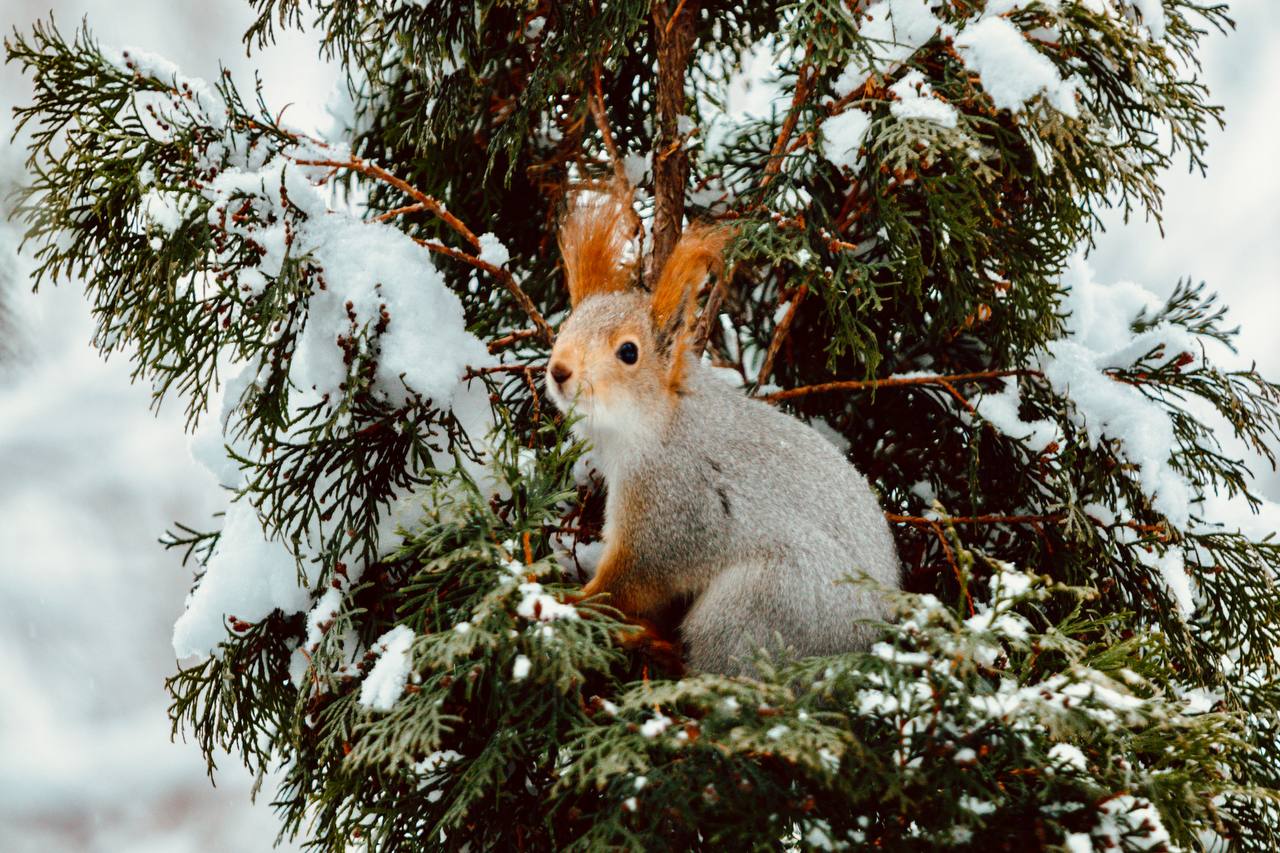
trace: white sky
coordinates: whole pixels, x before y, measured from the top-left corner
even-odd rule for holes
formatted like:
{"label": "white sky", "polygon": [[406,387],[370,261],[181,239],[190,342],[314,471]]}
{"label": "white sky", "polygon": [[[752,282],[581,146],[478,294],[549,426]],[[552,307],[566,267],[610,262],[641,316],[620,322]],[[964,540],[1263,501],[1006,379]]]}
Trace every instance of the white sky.
{"label": "white sky", "polygon": [[1126,225],[1113,216],[1108,233],[1100,237],[1092,260],[1101,280],[1133,280],[1161,293],[1169,291],[1179,278],[1189,276],[1219,292],[1232,310],[1229,316],[1242,327],[1240,342],[1242,354],[1257,360],[1268,376],[1280,376],[1280,184],[1280,121],[1276,101],[1280,92],[1280,4],[1272,0],[1234,0],[1229,5],[1238,23],[1237,31],[1226,37],[1215,34],[1206,39],[1203,55],[1204,77],[1214,101],[1225,106],[1226,129],[1209,131],[1208,177],[1185,171],[1185,160],[1167,176],[1163,240],[1154,224],[1134,221]]}

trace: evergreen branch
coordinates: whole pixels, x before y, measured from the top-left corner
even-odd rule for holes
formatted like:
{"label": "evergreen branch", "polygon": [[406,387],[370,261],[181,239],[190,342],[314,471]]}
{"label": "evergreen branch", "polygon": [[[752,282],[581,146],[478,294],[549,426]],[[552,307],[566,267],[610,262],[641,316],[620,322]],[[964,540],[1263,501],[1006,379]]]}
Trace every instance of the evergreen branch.
{"label": "evergreen branch", "polygon": [[[1188,284],[1161,309],[1132,318],[1133,341],[1110,364],[1068,317],[1063,270],[1106,204],[1160,211],[1161,174],[1175,152],[1202,166],[1206,129],[1220,119],[1195,73],[1202,24],[1223,26],[1225,9],[1193,0],[1165,0],[1163,36],[1134,4],[1017,3],[997,17],[1071,85],[1074,102],[1039,95],[1003,110],[955,40],[982,15],[981,3],[355,3],[348,0],[259,0],[250,39],[263,41],[311,8],[325,47],[347,69],[355,159],[281,126],[262,102],[246,105],[226,77],[210,88],[170,73],[167,64],[102,50],[85,33],[70,43],[41,25],[6,47],[37,84],[34,105],[18,112],[32,133],[33,191],[25,200],[41,276],[84,278],[105,349],[126,345],[140,375],[206,409],[220,359],[250,363],[226,394],[231,404],[224,437],[251,535],[177,527],[165,543],[198,563],[195,599],[228,564],[273,568],[240,552],[261,536],[286,575],[277,606],[215,619],[218,652],[170,681],[173,721],[211,757],[220,746],[258,769],[282,760],[286,779],[276,799],[285,832],[323,849],[1037,849],[1089,845],[1124,851],[1204,845],[1206,837],[1255,852],[1276,849],[1280,761],[1276,649],[1280,648],[1280,545],[1252,540],[1201,500],[1214,491],[1261,508],[1245,463],[1226,452],[1194,404],[1203,400],[1267,460],[1280,430],[1280,389],[1253,370],[1217,371],[1183,333],[1232,344],[1220,308]],[[557,203],[607,161],[614,181],[625,174],[627,151],[654,151],[656,225],[679,236],[679,213],[736,223],[733,270],[714,284],[698,326],[698,344],[724,319],[712,358],[822,421],[882,495],[912,591],[870,649],[794,662],[761,659],[754,679],[696,675],[666,682],[648,670],[610,611],[570,602],[602,532],[605,489],[574,472],[581,452],[564,418],[548,416],[534,359],[550,333],[528,306],[558,314],[564,308],[552,238]],[[396,272],[360,250],[409,242],[460,262],[437,265],[402,245],[453,308],[462,303],[456,331],[469,343],[429,401],[385,357],[430,341],[386,288]],[[767,115],[734,116],[725,109],[747,59],[768,45],[787,96]],[[409,631],[400,696],[385,709],[362,701],[387,661],[384,637]],[[371,223],[331,208],[315,184],[369,186]],[[907,55],[871,33],[909,5],[924,23]],[[484,240],[461,223],[490,223],[510,252],[509,272],[481,258]],[[350,265],[324,253],[319,237],[338,226],[356,250]],[[1192,516],[1173,522],[1168,495],[1184,482]],[[930,393],[853,396],[827,392],[923,387]],[[515,298],[478,286],[473,271],[500,277]],[[367,304],[344,303],[350,278],[368,283]],[[1116,404],[1100,407],[1074,392],[1104,374],[1093,389]],[[479,180],[477,145],[505,180]],[[912,115],[912,90],[946,121]],[[1123,321],[1095,337],[1128,342]],[[678,133],[687,113],[703,136]],[[480,357],[511,348],[512,364]]]}
{"label": "evergreen branch", "polygon": [[916,526],[932,526],[939,523],[967,525],[1033,525],[1063,521],[1069,516],[1066,511],[1046,514],[1010,515],[995,514],[976,516],[954,516],[946,515],[939,518],[934,518],[886,513],[885,517],[891,524],[908,524]]}

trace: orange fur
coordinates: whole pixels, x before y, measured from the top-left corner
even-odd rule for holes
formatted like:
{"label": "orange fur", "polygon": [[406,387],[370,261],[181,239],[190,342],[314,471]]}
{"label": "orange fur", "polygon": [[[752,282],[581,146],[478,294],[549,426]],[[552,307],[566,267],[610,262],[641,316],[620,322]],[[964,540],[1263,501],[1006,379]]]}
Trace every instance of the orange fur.
{"label": "orange fur", "polygon": [[683,379],[685,353],[689,344],[697,302],[697,292],[710,274],[723,275],[723,252],[733,233],[727,228],[709,225],[697,225],[686,229],[665,264],[652,295],[651,312],[654,328],[661,334],[675,327],[670,374],[667,378],[667,385],[672,390],[678,389]]}
{"label": "orange fur", "polygon": [[581,596],[585,598],[602,594],[609,595],[604,603],[616,608],[629,617],[644,617],[661,609],[673,595],[671,591],[656,585],[637,568],[629,551],[619,538],[609,542],[594,576],[583,588]]}
{"label": "orange fur", "polygon": [[631,203],[629,193],[621,186],[616,184],[606,193],[583,194],[573,201],[560,225],[558,237],[572,307],[590,295],[625,290],[630,286],[631,270],[622,264],[622,258],[633,230],[629,207]]}
{"label": "orange fur", "polygon": [[595,574],[579,593],[566,596],[566,602],[575,603],[597,596],[604,595],[603,604],[621,611],[630,627],[621,629],[614,634],[615,643],[652,660],[673,675],[682,675],[685,668],[675,623],[668,624],[665,629],[651,619],[663,616],[663,609],[671,603],[673,594],[666,586],[644,581],[642,574],[637,571],[630,553],[619,538],[616,543],[608,545]]}

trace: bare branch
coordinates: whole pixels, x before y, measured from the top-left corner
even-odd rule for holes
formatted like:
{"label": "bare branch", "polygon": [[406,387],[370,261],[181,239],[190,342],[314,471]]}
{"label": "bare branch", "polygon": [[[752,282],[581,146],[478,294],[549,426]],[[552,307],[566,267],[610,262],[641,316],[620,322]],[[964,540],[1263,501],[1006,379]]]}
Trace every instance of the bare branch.
{"label": "bare branch", "polygon": [[616,178],[623,185],[629,187],[630,183],[627,177],[625,166],[618,152],[608,121],[603,94],[603,90],[600,67],[598,63],[593,69],[593,82],[592,91],[587,94],[588,105],[598,130],[601,134],[604,146],[610,158]]}
{"label": "bare branch", "polygon": [[326,159],[307,160],[301,159],[294,160],[300,165],[321,166],[358,172],[386,183],[400,190],[420,204],[423,209],[430,210],[460,235],[475,249],[480,249],[480,242],[477,236],[464,224],[445,209],[444,205],[376,164],[353,155],[346,161]]}
{"label": "bare branch", "polygon": [[808,284],[803,284],[792,294],[787,312],[779,323],[772,338],[756,381],[757,386],[762,386],[771,374],[775,359],[793,323],[800,304],[808,292]]}
{"label": "bare branch", "polygon": [[960,382],[991,380],[1013,376],[1042,376],[1039,371],[1028,369],[994,370],[940,376],[936,375],[900,376],[869,380],[835,381],[783,390],[759,397],[763,401],[773,403],[788,399],[814,394],[838,391],[853,391],[883,388],[936,385],[944,388]]}
{"label": "bare branch", "polygon": [[679,119],[685,107],[685,78],[694,39],[694,20],[698,5],[697,0],[687,3],[682,0],[673,14],[668,15],[666,2],[655,2],[653,6],[654,34],[657,47],[657,100],[658,127],[653,162],[655,209],[653,230],[654,240],[650,276],[655,278],[665,264],[682,232],[686,191],[689,175],[689,161],[679,130]]}
{"label": "bare branch", "polygon": [[[393,209],[380,216],[380,220],[405,213],[423,210],[432,212],[459,234],[476,250],[480,249],[480,240],[467,226],[445,209],[444,205],[376,164],[353,155],[347,160],[319,159],[295,159],[298,164],[354,171],[376,179],[396,188],[415,200],[416,204]],[[489,263],[474,255],[454,249],[437,242],[416,238],[416,242],[432,251],[449,256],[492,275],[500,281],[534,324],[544,342],[549,346],[554,340],[554,334],[532,301],[519,285],[510,271]]]}

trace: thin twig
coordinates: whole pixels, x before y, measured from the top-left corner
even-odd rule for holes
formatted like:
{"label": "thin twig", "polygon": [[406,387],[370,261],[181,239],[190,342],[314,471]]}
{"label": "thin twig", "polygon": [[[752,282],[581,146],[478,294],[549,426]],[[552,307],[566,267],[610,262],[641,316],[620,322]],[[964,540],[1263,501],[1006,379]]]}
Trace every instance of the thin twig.
{"label": "thin twig", "polygon": [[415,203],[396,208],[382,213],[375,217],[375,220],[381,222],[403,215],[429,209],[419,201]]}
{"label": "thin twig", "polygon": [[1001,515],[997,514],[973,516],[948,516],[940,518],[931,518],[920,516],[909,516],[885,513],[885,517],[888,522],[898,524],[909,524],[917,526],[931,526],[943,521],[948,524],[977,525],[1013,524],[1035,525],[1065,520],[1068,514],[1064,511],[1038,515]]}
{"label": "thin twig", "polygon": [[[812,93],[817,71],[809,65],[814,49],[813,43],[809,41],[797,79],[797,83],[788,112],[773,146],[759,184],[759,189],[763,191],[780,169],[788,142],[797,124],[802,107]],[[718,280],[709,297],[698,324],[694,338],[693,350],[694,356],[700,356],[710,335],[711,327],[732,277],[732,269]]]}
{"label": "thin twig", "polygon": [[930,523],[929,525],[942,547],[946,559],[954,573],[958,584],[963,591],[968,609],[971,616],[975,613],[974,605],[958,563],[955,558],[941,525],[935,521]]}
{"label": "thin twig", "polygon": [[1034,528],[1048,546],[1049,541],[1043,531],[1043,524],[1066,520],[1068,514],[1064,511],[1035,515],[1002,515],[994,514],[975,516],[948,516],[937,518],[932,518],[921,516],[908,516],[889,513],[884,514],[887,521],[893,524],[908,524],[929,529],[937,539],[941,546],[945,557],[965,595],[967,605],[972,616],[974,610],[974,606],[961,572],[952,550],[945,536],[943,525],[994,525],[1009,524],[1028,525]]}
{"label": "thin twig", "polygon": [[[632,204],[633,190],[626,168],[617,148],[609,123],[603,93],[603,87],[599,63],[593,69],[593,91],[588,93],[587,97],[589,108],[603,141],[614,171],[616,185],[626,189],[624,194],[628,201],[625,207],[625,211],[634,233],[638,231],[643,242],[643,232],[641,221]],[[643,254],[643,243],[641,243],[641,254]]]}
{"label": "thin twig", "polygon": [[545,367],[541,365],[497,365],[482,368],[468,367],[462,378],[464,382],[484,376],[499,374],[522,374],[526,376],[533,373],[541,373],[545,371]]}
{"label": "thin twig", "polygon": [[554,334],[539,311],[508,270],[494,265],[478,257],[433,241],[420,238],[413,238],[417,243],[434,252],[453,258],[492,275],[500,281],[524,311],[537,328],[539,337],[549,346],[554,342]]}
{"label": "thin twig", "polygon": [[941,381],[941,386],[967,410],[971,414],[977,414],[977,410],[955,387],[950,381]]}
{"label": "thin twig", "polygon": [[939,385],[944,387],[953,383],[988,380],[1014,376],[1043,376],[1040,371],[1029,369],[993,370],[938,376],[932,375],[910,376],[892,376],[880,379],[836,381],[788,389],[761,396],[757,398],[770,403],[807,395],[837,391],[852,391],[896,387]]}
{"label": "thin twig", "polygon": [[668,19],[664,29],[664,35],[670,34],[671,29],[684,7],[686,0],[679,0],[678,4],[669,19]]}
{"label": "thin twig", "polygon": [[615,143],[608,120],[604,101],[600,67],[598,63],[593,67],[593,89],[588,95],[588,105],[598,130],[601,134],[604,146],[610,158],[617,180],[621,182],[623,186],[630,186],[625,167]]}
{"label": "thin twig", "polygon": [[328,159],[308,160],[295,160],[300,165],[320,166],[355,171],[386,183],[398,189],[435,214],[466,240],[470,245],[479,251],[480,245],[479,238],[463,223],[445,209],[443,204],[376,164],[353,155],[346,161]]}
{"label": "thin twig", "polygon": [[792,325],[801,302],[808,293],[808,284],[801,284],[790,297],[790,304],[786,313],[778,325],[771,340],[763,363],[756,381],[757,387],[763,386],[772,371],[775,359]]}
{"label": "thin twig", "polygon": [[514,331],[508,334],[490,341],[487,346],[490,353],[495,353],[504,348],[520,341],[541,335],[537,329],[523,329]]}
{"label": "thin twig", "polygon": [[814,45],[811,40],[807,45],[803,61],[799,70],[791,104],[771,151],[761,179],[759,189],[764,190],[780,170],[788,143],[798,121],[800,112],[811,93],[818,72],[809,64],[814,50]]}
{"label": "thin twig", "polygon": [[736,269],[736,265],[730,267],[717,277],[716,282],[707,298],[696,328],[692,349],[695,356],[700,357],[709,338],[711,325],[717,316],[729,283],[732,279]]}

